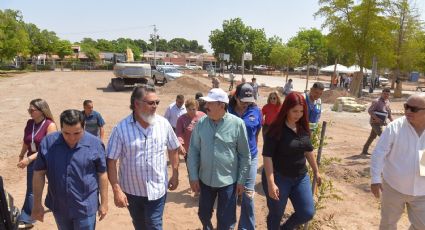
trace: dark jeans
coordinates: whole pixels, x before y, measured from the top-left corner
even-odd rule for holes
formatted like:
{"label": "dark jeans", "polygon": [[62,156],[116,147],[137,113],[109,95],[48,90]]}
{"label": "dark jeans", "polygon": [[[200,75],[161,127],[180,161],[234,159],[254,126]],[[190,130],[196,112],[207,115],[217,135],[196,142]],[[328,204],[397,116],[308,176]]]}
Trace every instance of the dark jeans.
{"label": "dark jeans", "polygon": [[151,200],[149,201],[147,197],[136,196],[126,193],[127,199],[129,204],[128,208],[133,224],[135,230],[162,230],[162,219],[166,198],[166,194],[162,197],[156,200]]}
{"label": "dark jeans", "polygon": [[34,223],[35,221],[31,218],[31,214],[33,207],[33,191],[32,180],[34,171],[33,166],[34,168],[34,161],[27,166],[27,177],[26,192],[24,204],[21,211],[21,215],[19,217],[19,221],[26,223]]}
{"label": "dark jeans", "polygon": [[371,144],[377,136],[380,136],[382,134],[383,126],[379,124],[370,124],[372,128],[369,136],[363,148],[362,154],[367,154],[368,152],[368,150]]}
{"label": "dark jeans", "polygon": [[57,226],[59,230],[93,230],[95,229],[96,221],[96,214],[84,218],[72,219],[53,213]]}
{"label": "dark jeans", "polygon": [[[307,222],[313,218],[315,212],[313,196],[312,195],[310,179],[307,173],[305,175],[294,178],[285,177],[276,172],[274,174],[274,179],[279,191],[279,200],[275,200],[269,197],[267,181],[265,174],[265,170],[262,171],[262,185],[266,196],[269,212],[267,216],[267,229],[270,230],[286,229],[291,230]],[[284,213],[288,198],[290,199],[295,211],[285,223],[280,227],[280,223]]]}
{"label": "dark jeans", "polygon": [[203,226],[203,230],[213,230],[213,227],[211,221],[215,201],[218,196],[217,203],[217,230],[226,230],[233,229],[236,222],[236,204],[237,200],[236,195],[236,183],[223,187],[219,188],[211,187],[205,184],[200,181],[200,187],[199,208],[198,215]]}

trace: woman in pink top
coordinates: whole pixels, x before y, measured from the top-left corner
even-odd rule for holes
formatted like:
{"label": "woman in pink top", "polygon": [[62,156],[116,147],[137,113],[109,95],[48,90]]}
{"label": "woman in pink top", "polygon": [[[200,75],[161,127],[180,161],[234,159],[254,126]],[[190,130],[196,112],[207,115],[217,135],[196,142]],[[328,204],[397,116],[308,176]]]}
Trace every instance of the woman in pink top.
{"label": "woman in pink top", "polygon": [[262,108],[263,120],[263,129],[262,127],[263,136],[267,131],[270,125],[274,120],[278,114],[280,110],[282,102],[277,92],[278,91],[275,91],[270,93],[267,100],[267,104]]}
{"label": "woman in pink top", "polygon": [[197,100],[193,99],[190,99],[186,100],[185,105],[187,112],[179,117],[177,121],[176,130],[176,134],[180,142],[183,147],[181,150],[182,154],[186,157],[184,158],[187,159],[187,155],[188,149],[190,145],[190,140],[192,132],[196,124],[199,120],[202,117],[206,115],[204,112],[198,111],[198,109],[199,105]]}
{"label": "woman in pink top", "polygon": [[25,199],[21,214],[19,218],[19,228],[31,228],[34,222],[31,217],[31,213],[33,205],[32,180],[33,174],[33,163],[37,157],[39,145],[44,137],[48,134],[57,130],[51,111],[46,101],[42,99],[33,99],[29,105],[28,112],[31,117],[27,122],[24,132],[23,144],[21,150],[17,166],[22,169],[27,168],[27,186]]}

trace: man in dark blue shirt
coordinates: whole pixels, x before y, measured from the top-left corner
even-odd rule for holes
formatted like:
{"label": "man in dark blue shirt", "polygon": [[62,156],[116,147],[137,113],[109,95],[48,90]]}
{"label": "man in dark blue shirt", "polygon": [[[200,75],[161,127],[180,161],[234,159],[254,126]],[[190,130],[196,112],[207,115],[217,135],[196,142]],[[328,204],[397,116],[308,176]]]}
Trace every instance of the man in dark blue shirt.
{"label": "man in dark blue shirt", "polygon": [[[43,222],[44,214],[44,210],[41,201],[46,175],[49,182],[48,191],[45,203],[46,207],[52,211],[59,230],[78,229],[82,229],[91,230],[95,228],[97,210],[101,221],[105,216],[108,210],[107,201],[107,185],[108,181],[106,171],[105,153],[100,140],[94,136],[84,131],[84,118],[82,113],[77,110],[66,110],[60,116],[61,132],[52,133],[44,138],[40,146],[39,153],[34,166],[33,186],[34,196],[34,206],[32,212],[32,218]],[[99,192],[100,194],[100,206],[99,203]]]}
{"label": "man in dark blue shirt", "polygon": [[90,100],[86,100],[83,102],[83,106],[84,110],[82,111],[84,116],[85,121],[84,130],[90,133],[95,136],[99,137],[102,142],[104,141],[104,128],[105,122],[103,118],[99,112],[93,110],[93,102]]}

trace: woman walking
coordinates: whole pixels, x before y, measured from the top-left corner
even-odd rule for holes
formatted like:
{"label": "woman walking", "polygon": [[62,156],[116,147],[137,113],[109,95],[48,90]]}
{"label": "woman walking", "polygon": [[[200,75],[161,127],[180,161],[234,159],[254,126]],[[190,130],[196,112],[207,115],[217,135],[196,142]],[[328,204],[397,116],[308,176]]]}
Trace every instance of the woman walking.
{"label": "woman walking", "polygon": [[[269,212],[267,216],[267,225],[269,230],[286,229],[295,229],[300,225],[305,223],[312,219],[315,213],[313,196],[312,196],[310,180],[307,170],[306,161],[309,163],[317,180],[319,186],[321,182],[321,179],[315,159],[314,160],[313,147],[310,138],[310,131],[309,127],[306,102],[304,98],[301,94],[293,92],[287,95],[283,103],[281,110],[268,131],[265,136],[263,149],[264,165],[264,169],[262,173],[262,184],[266,196]],[[281,227],[280,222],[284,213],[288,198],[290,199],[295,211]]]}
{"label": "woman walking", "polygon": [[17,166],[22,169],[27,168],[27,185],[25,199],[21,214],[19,218],[19,228],[29,228],[33,226],[34,220],[32,220],[31,215],[33,204],[32,179],[33,175],[33,162],[37,157],[39,145],[44,137],[48,134],[57,130],[51,111],[46,101],[42,99],[33,99],[29,105],[28,112],[31,117],[27,122],[24,132],[23,144],[19,156],[19,161]]}

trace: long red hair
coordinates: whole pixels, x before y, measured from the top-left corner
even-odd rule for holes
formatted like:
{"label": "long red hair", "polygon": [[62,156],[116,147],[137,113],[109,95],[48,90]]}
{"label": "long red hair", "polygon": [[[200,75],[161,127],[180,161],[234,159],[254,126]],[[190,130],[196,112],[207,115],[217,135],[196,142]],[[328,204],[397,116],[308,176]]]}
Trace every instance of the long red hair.
{"label": "long red hair", "polygon": [[297,130],[297,134],[306,133],[310,136],[310,131],[309,127],[307,106],[305,98],[299,93],[295,92],[291,92],[286,96],[284,101],[278,114],[274,121],[271,123],[270,128],[266,134],[268,136],[280,139],[283,127],[287,124],[285,124],[290,109],[294,108],[295,106],[300,105],[303,107],[303,115],[296,123]]}

